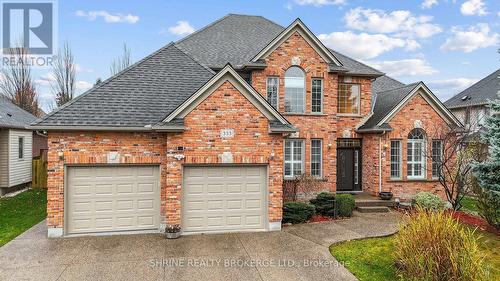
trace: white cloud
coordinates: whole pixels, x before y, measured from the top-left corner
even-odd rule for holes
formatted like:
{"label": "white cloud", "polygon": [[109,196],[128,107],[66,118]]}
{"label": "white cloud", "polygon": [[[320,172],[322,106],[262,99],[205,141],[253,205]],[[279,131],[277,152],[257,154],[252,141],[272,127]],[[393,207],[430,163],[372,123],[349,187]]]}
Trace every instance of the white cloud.
{"label": "white cloud", "polygon": [[90,11],[86,12],[86,11],[79,10],[77,11],[76,11],[75,15],[79,17],[83,17],[90,21],[94,21],[99,17],[103,18],[106,23],[125,23],[134,24],[138,22],[139,21],[139,17],[131,14],[127,14],[115,13],[113,14],[109,12],[104,10],[94,11]]}
{"label": "white cloud", "polygon": [[407,50],[415,50],[421,46],[416,41],[409,39],[394,38],[383,34],[371,34],[363,33],[357,34],[350,31],[345,32],[335,32],[328,34],[321,34],[317,37],[327,46],[358,59],[368,59],[376,57],[384,53],[392,50],[396,48],[404,48]]}
{"label": "white cloud", "polygon": [[[169,32],[176,35],[187,35],[193,33],[195,30],[195,28],[190,25],[188,21],[179,21],[178,20],[177,25],[169,27],[168,29],[168,33]],[[166,30],[162,30],[161,29],[160,34],[162,34],[166,33]]]}
{"label": "white cloud", "polygon": [[95,71],[93,69],[84,67],[77,63],[76,65],[75,63],[75,71],[78,73],[91,73]]}
{"label": "white cloud", "polygon": [[468,0],[461,5],[460,10],[463,15],[472,16],[470,15],[475,15],[482,16],[488,14],[485,4],[482,0]]}
{"label": "white cloud", "polygon": [[302,6],[306,5],[310,5],[314,6],[319,7],[327,5],[342,5],[346,4],[347,1],[345,0],[295,0],[295,3]]}
{"label": "white cloud", "polygon": [[424,60],[422,59],[402,59],[404,60],[382,61],[373,61],[365,62],[369,65],[386,73],[391,76],[414,76],[431,75],[439,72],[435,69]]}
{"label": "white cloud", "polygon": [[453,35],[449,38],[446,41],[441,47],[441,50],[446,51],[462,51],[468,53],[480,48],[484,48],[496,45],[499,43],[500,36],[498,33],[490,32],[490,28],[488,24],[484,23],[481,23],[471,26],[465,30],[459,27],[452,27],[451,31]]}
{"label": "white cloud", "polygon": [[424,9],[429,9],[433,6],[438,4],[438,1],[436,0],[424,0],[421,5],[421,8]]}
{"label": "white cloud", "polygon": [[382,10],[365,9],[361,7],[356,8],[351,10],[343,17],[348,28],[377,33],[393,33],[399,36],[406,37],[411,37],[428,38],[442,31],[441,27],[439,25],[432,23],[433,17],[431,16],[415,16],[410,11],[404,10],[398,10],[388,13]]}
{"label": "white cloud", "polygon": [[43,87],[49,87],[57,80],[51,72],[47,72],[34,81],[35,83],[36,84]]}
{"label": "white cloud", "polygon": [[88,82],[86,81],[81,81],[83,80],[75,82],[75,86],[76,90],[84,91],[90,89],[92,86],[93,88],[93,83]]}
{"label": "white cloud", "polygon": [[470,86],[480,80],[479,79],[461,78],[452,78],[450,79],[435,80],[427,83],[430,88],[438,95],[441,100],[446,100]]}

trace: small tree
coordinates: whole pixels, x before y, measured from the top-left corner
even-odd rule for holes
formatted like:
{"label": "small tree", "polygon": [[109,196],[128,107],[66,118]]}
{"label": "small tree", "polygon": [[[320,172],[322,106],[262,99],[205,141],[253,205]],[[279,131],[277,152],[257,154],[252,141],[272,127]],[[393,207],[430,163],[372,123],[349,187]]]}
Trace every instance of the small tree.
{"label": "small tree", "polygon": [[290,180],[283,180],[284,187],[285,199],[289,201],[298,201],[299,194],[303,194],[306,197],[312,193],[312,192],[316,192],[320,190],[323,185],[323,183],[320,179],[305,173]]}
{"label": "small tree", "polygon": [[66,103],[73,99],[75,92],[75,84],[76,68],[73,55],[69,45],[66,41],[63,48],[59,53],[53,63],[52,72],[55,82],[52,87],[54,93],[57,106],[61,106]]}
{"label": "small tree", "polygon": [[123,47],[123,52],[121,56],[113,60],[111,64],[110,69],[111,75],[115,75],[125,69],[129,66],[131,62],[130,57],[130,50],[124,42]]}

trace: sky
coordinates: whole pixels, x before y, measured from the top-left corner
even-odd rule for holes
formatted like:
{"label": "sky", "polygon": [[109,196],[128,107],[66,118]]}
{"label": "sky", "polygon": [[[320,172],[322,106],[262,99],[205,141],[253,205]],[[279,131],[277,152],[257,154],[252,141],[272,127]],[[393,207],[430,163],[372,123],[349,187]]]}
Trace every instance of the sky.
{"label": "sky", "polygon": [[[58,46],[68,42],[74,54],[77,65],[77,90],[79,94],[90,88],[98,78],[105,79],[109,77],[111,62],[122,53],[124,42],[130,48],[132,62],[137,61],[172,41],[176,41],[230,13],[254,15],[261,15],[283,26],[289,25],[294,19],[299,18],[319,37],[325,45],[374,67],[405,83],[424,81],[439,98],[444,101],[494,71],[500,67],[500,56],[497,51],[500,47],[500,0],[386,0],[382,1],[354,0],[255,0],[249,1],[237,0],[129,1],[119,0],[94,1],[58,0]],[[47,111],[51,109],[53,97],[50,86],[50,69],[35,69],[34,76],[42,106]]]}

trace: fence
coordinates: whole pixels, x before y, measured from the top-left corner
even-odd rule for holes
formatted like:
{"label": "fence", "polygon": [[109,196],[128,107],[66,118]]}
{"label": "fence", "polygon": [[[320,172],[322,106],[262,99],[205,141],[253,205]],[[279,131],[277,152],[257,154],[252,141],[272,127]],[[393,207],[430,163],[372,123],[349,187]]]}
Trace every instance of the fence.
{"label": "fence", "polygon": [[37,188],[47,188],[47,163],[46,159],[43,159],[46,157],[37,157],[32,159],[32,187]]}

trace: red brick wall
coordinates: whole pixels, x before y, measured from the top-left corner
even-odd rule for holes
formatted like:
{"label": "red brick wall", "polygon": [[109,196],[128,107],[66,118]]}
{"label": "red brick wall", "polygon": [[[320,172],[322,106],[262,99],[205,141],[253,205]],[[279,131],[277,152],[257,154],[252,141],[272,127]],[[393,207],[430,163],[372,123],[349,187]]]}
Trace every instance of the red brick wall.
{"label": "red brick wall", "polygon": [[41,136],[35,132],[33,132],[33,137],[32,152],[32,156],[35,157],[41,156],[41,154],[44,154],[48,148],[47,140],[48,142],[48,140],[46,136]]}
{"label": "red brick wall", "polygon": [[[49,142],[48,167],[49,171],[48,188],[48,227],[64,227],[64,165],[73,164],[84,164],[107,163],[107,152],[116,151],[121,155],[120,163],[151,164],[160,164],[161,178],[161,213],[165,221],[170,224],[181,223],[182,164],[214,164],[221,163],[221,153],[232,152],[234,163],[241,164],[259,164],[268,165],[269,183],[269,221],[281,221],[282,211],[282,193],[281,186],[283,173],[282,136],[278,134],[269,134],[268,120],[229,82],[225,83],[185,117],[186,132],[173,134],[159,133],[124,133],[102,132],[49,132]],[[220,131],[224,128],[235,129],[235,137],[230,139],[220,139]],[[186,158],[179,161],[173,156],[183,154]],[[64,153],[63,160],[58,155],[59,151]],[[183,151],[177,148],[184,147]]]}
{"label": "red brick wall", "polygon": [[[279,77],[278,110],[293,124],[300,129],[298,138],[305,139],[305,172],[310,174],[310,147],[312,138],[323,139],[323,169],[322,174],[326,181],[326,188],[331,191],[336,191],[336,140],[343,137],[354,138],[362,137],[354,132],[355,128],[370,111],[371,105],[371,81],[365,78],[353,77],[340,77],[336,74],[328,72],[328,66],[323,59],[307,42],[297,31],[289,37],[283,44],[279,46],[265,59],[267,66],[264,70],[252,71],[252,86],[262,95],[266,98],[266,81],[269,76]],[[306,73],[306,110],[304,114],[292,114],[284,112],[284,75],[287,69],[292,66],[292,58],[298,58],[299,65]],[[361,85],[361,111],[359,116],[342,116],[337,114],[338,83],[345,80],[345,82],[357,83]],[[323,78],[323,114],[311,113],[311,82],[313,78]]]}
{"label": "red brick wall", "polygon": [[[379,138],[381,138],[382,156],[382,191],[390,191],[394,193],[396,197],[404,199],[409,199],[418,192],[427,191],[439,194],[444,198],[443,188],[438,181],[432,178],[432,162],[429,158],[431,154],[432,138],[436,139],[440,138],[440,132],[447,129],[447,124],[421,95],[417,94],[390,120],[389,124],[394,130],[383,135],[366,135],[363,140],[364,141],[363,166],[363,181],[364,189],[374,194],[378,193],[379,161]],[[406,153],[408,135],[415,127],[415,120],[421,120],[421,127],[426,133],[427,143],[426,176],[425,180],[409,180],[407,177],[407,166],[406,168],[407,151]],[[390,180],[390,141],[393,139],[399,139],[402,143],[402,180]]]}

